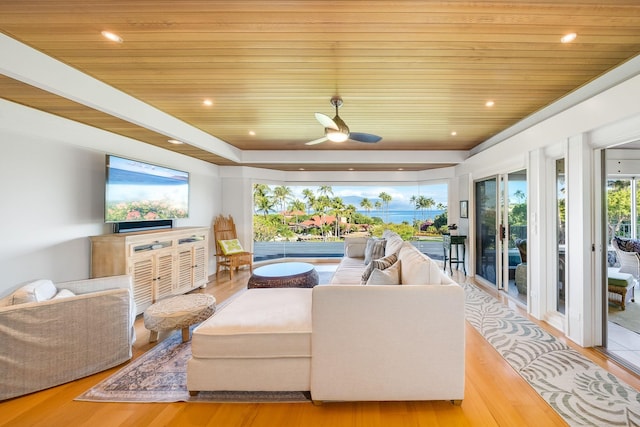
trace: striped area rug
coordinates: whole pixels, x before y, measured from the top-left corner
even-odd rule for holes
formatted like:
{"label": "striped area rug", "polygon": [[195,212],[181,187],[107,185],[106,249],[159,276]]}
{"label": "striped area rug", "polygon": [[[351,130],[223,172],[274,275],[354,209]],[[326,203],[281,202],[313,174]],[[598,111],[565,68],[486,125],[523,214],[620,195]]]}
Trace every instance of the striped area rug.
{"label": "striped area rug", "polygon": [[640,426],[640,393],[536,325],[472,284],[463,284],[466,295],[466,318],[505,359],[565,420],[570,426]]}

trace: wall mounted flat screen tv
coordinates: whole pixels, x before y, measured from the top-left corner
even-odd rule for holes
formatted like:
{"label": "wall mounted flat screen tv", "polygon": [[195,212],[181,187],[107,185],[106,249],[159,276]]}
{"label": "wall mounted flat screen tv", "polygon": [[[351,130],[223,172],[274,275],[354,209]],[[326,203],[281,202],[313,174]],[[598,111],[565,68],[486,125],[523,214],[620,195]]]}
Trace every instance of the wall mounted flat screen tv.
{"label": "wall mounted flat screen tv", "polygon": [[105,222],[111,223],[188,218],[189,196],[189,173],[161,166],[107,154],[106,159],[105,204]]}

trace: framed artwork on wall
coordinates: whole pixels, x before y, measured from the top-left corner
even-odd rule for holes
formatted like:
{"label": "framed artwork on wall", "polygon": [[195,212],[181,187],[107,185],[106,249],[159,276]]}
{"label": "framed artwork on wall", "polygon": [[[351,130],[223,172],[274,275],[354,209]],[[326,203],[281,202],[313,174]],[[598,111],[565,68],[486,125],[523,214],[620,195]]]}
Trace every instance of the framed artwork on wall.
{"label": "framed artwork on wall", "polygon": [[464,200],[460,201],[460,218],[468,218],[468,202],[467,200]]}

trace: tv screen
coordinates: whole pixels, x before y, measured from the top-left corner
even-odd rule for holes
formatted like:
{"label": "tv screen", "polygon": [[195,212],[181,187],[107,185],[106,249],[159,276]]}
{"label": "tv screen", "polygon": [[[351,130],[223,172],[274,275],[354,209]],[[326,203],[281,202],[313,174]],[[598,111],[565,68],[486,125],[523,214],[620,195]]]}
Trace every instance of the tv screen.
{"label": "tv screen", "polygon": [[187,218],[189,201],[189,174],[186,172],[130,159],[123,158],[112,155],[106,155],[105,222],[124,222]]}

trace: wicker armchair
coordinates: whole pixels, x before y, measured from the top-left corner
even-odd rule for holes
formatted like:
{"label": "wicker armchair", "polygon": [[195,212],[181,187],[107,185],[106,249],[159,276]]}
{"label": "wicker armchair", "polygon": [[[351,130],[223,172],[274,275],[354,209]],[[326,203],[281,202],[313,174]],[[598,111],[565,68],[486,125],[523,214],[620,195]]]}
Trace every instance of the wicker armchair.
{"label": "wicker armchair", "polygon": [[633,239],[627,239],[618,237],[614,237],[611,242],[612,246],[616,253],[617,260],[620,265],[620,273],[627,273],[632,274],[637,281],[640,277],[640,253],[638,252],[640,241]]}
{"label": "wicker armchair", "polygon": [[214,236],[216,244],[216,277],[223,268],[229,269],[230,279],[232,279],[234,270],[238,270],[240,266],[248,265],[251,272],[252,272],[253,253],[245,251],[228,254],[226,255],[220,242],[237,239],[237,234],[235,225],[232,217],[220,215],[214,219]]}

